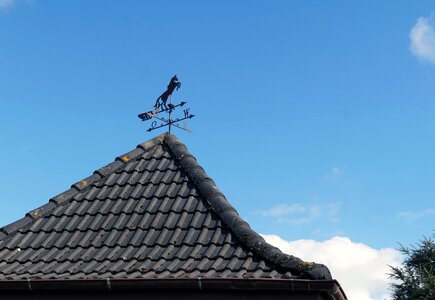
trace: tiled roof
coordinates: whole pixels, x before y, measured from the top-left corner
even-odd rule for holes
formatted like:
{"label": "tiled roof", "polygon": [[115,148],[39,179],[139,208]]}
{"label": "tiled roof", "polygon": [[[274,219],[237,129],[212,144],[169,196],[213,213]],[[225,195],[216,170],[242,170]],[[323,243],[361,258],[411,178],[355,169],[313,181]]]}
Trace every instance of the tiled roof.
{"label": "tiled roof", "polygon": [[24,218],[0,229],[0,281],[34,279],[92,279],[119,278],[134,279],[138,278],[183,279],[202,277],[207,278],[332,279],[328,270],[324,265],[304,262],[295,257],[284,254],[276,248],[268,244],[243,221],[181,142],[174,136],[167,133],[140,145],[134,150],[119,157],[112,163],[98,170],[91,176],[74,184],[69,190],[53,198],[45,205],[28,213]]}

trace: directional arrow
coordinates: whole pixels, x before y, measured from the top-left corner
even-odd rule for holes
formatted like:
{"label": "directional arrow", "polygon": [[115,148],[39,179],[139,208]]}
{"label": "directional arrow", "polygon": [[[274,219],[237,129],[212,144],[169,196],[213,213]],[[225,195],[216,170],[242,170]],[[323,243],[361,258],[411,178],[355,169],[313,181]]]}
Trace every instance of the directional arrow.
{"label": "directional arrow", "polygon": [[167,111],[171,112],[173,110],[177,107],[181,107],[188,103],[183,101],[176,105],[168,104],[169,108],[167,109],[163,109],[159,111],[155,111],[155,110],[139,114],[138,116],[142,121],[146,121],[152,119],[156,115],[162,112],[166,112]]}
{"label": "directional arrow", "polygon": [[168,119],[170,120],[168,120],[155,116],[153,117],[165,123],[158,126],[152,127],[150,127],[147,131],[147,132],[151,132],[153,130],[167,126],[171,125],[189,132],[191,132],[190,130],[182,127],[177,124],[175,123],[177,123],[184,120],[193,118],[196,115],[190,115],[186,117],[180,119],[178,118],[174,120]]}

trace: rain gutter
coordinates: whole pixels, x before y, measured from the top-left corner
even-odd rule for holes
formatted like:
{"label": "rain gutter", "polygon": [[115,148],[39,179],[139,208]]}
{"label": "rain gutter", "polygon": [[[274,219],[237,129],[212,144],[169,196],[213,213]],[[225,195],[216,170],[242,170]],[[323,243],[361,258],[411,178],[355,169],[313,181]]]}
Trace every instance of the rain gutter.
{"label": "rain gutter", "polygon": [[235,279],[207,278],[199,277],[188,279],[93,279],[69,280],[33,280],[29,279],[25,280],[6,280],[0,281],[0,291],[29,291],[33,292],[44,291],[59,291],[63,290],[84,291],[107,291],[111,292],[131,290],[201,290],[260,291],[278,291],[323,293],[329,296],[330,300],[348,300],[342,288],[336,280],[330,280],[278,279]]}

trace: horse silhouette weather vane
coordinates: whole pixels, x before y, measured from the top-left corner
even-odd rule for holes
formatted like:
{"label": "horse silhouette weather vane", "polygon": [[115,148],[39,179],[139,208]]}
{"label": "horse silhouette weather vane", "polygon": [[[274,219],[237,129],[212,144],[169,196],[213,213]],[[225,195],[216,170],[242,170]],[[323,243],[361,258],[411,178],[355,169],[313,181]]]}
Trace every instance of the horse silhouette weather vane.
{"label": "horse silhouette weather vane", "polygon": [[[186,123],[182,127],[178,123],[187,119],[191,119],[195,116],[190,113],[190,108],[183,109],[184,117],[172,119],[172,113],[176,108],[180,108],[184,106],[187,102],[182,101],[177,104],[172,104],[172,93],[177,90],[181,87],[181,82],[179,82],[176,75],[171,78],[171,80],[166,91],[162,93],[162,95],[158,97],[155,103],[153,110],[143,113],[139,114],[138,117],[143,121],[147,121],[153,119],[151,125],[146,132],[150,132],[156,129],[161,128],[167,126],[169,127],[169,132],[171,132],[171,126],[173,126],[186,131],[191,132]],[[165,118],[158,115],[161,113],[166,113],[169,115]]]}

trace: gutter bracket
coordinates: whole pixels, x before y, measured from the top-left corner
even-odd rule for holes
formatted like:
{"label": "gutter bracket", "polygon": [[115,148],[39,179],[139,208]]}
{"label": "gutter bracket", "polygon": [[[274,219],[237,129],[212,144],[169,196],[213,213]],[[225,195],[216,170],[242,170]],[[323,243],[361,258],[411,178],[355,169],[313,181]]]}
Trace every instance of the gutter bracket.
{"label": "gutter bracket", "polygon": [[202,290],[202,284],[201,277],[198,277],[198,286],[199,290]]}
{"label": "gutter bracket", "polygon": [[291,291],[295,291],[295,283],[293,277],[292,279],[291,277],[290,282]]}
{"label": "gutter bracket", "polygon": [[106,287],[108,291],[112,291],[111,283],[110,282],[110,278],[107,278],[106,281]]}

